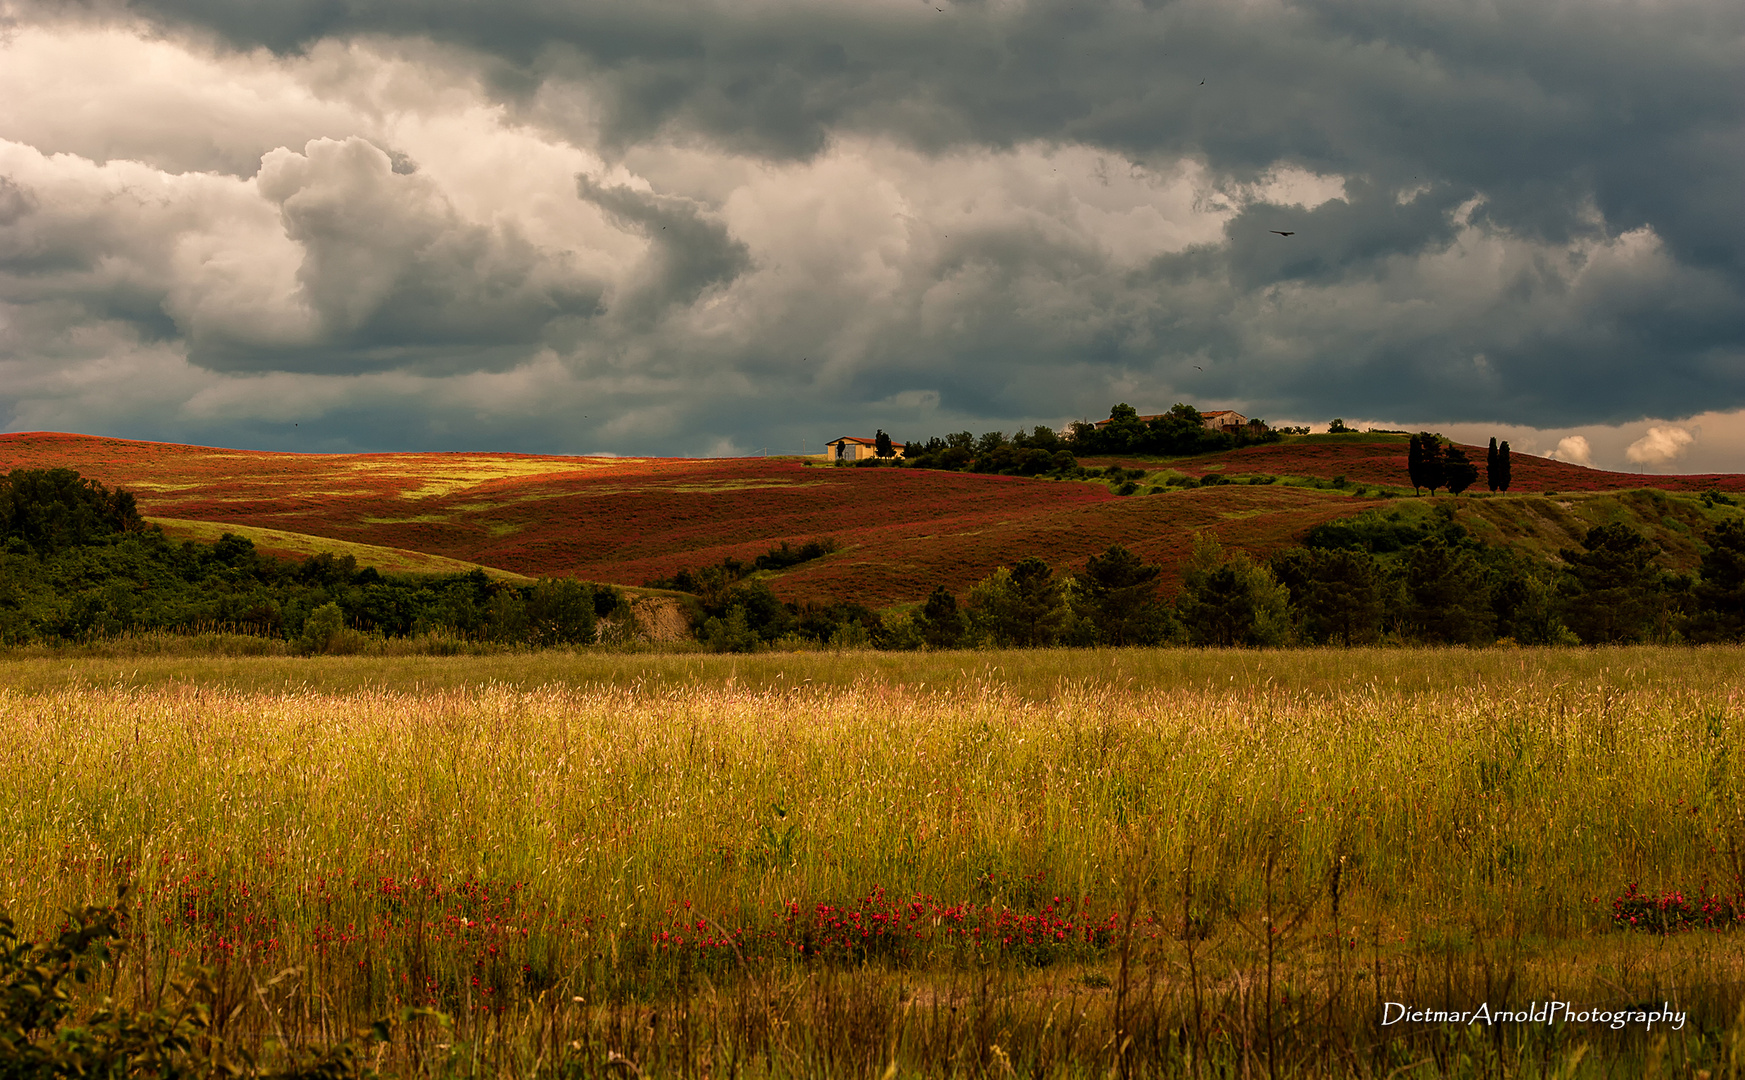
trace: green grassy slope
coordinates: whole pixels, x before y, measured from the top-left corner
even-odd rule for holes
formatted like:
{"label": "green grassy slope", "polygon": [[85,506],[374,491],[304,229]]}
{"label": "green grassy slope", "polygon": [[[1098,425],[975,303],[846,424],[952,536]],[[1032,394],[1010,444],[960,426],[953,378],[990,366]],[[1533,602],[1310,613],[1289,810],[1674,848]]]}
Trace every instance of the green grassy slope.
{"label": "green grassy slope", "polygon": [[228,532],[248,539],[264,554],[301,559],[314,555],[353,556],[360,566],[371,566],[383,573],[406,574],[455,574],[480,569],[494,579],[523,584],[531,583],[535,578],[471,562],[415,551],[253,526],[151,516],[147,521],[158,526],[172,539],[212,543]]}

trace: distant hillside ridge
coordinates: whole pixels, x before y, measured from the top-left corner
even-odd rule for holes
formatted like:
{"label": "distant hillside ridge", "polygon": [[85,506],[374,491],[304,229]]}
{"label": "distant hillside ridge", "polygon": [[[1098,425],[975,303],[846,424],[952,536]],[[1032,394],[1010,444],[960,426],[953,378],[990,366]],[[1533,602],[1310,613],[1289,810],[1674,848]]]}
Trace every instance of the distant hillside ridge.
{"label": "distant hillside ridge", "polygon": [[[1170,467],[1197,478],[1214,472],[1232,476],[1260,473],[1328,478],[1343,476],[1352,483],[1410,488],[1406,467],[1408,435],[1353,433],[1286,436],[1281,442],[1192,457],[1166,458],[1119,456],[1081,458],[1083,465],[1145,466],[1167,461]],[[1510,494],[1609,491],[1643,488],[1696,492],[1711,490],[1745,493],[1745,473],[1667,474],[1613,472],[1513,451],[1511,455],[1512,471]],[[1487,447],[1456,443],[1480,469],[1480,479],[1472,493],[1484,492],[1483,469]]]}
{"label": "distant hillside ridge", "polygon": [[1511,493],[1500,498],[1481,491],[1414,499],[1406,477],[1403,435],[1289,435],[1280,443],[1186,458],[1089,458],[1072,478],[1042,479],[892,467],[842,468],[798,458],[674,459],[475,453],[317,454],[246,451],[51,433],[0,434],[0,470],[64,467],[135,494],[140,512],[194,533],[198,523],[263,530],[261,539],[313,551],[324,540],[348,550],[393,549],[401,560],[454,560],[532,578],[556,576],[634,586],[728,559],[753,560],[779,545],[832,535],[837,551],[766,577],[784,600],[855,601],[874,607],[917,603],[938,586],[959,593],[994,570],[1035,554],[1070,569],[1117,542],[1164,568],[1163,590],[1172,592],[1197,532],[1260,557],[1303,541],[1314,527],[1367,512],[1414,518],[1441,505],[1486,541],[1525,544],[1552,556],[1592,525],[1622,520],[1654,534],[1674,566],[1695,565],[1705,509],[1697,492],[1745,492],[1745,475],[1663,476],[1605,472],[1515,453]]}

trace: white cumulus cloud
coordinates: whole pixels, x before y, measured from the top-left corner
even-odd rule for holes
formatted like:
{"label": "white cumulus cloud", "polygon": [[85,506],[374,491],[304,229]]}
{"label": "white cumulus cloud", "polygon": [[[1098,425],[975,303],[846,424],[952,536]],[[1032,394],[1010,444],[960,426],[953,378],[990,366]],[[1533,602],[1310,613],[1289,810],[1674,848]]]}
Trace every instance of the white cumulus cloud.
{"label": "white cumulus cloud", "polygon": [[1657,427],[1650,427],[1645,435],[1628,446],[1626,453],[1627,461],[1638,464],[1664,464],[1682,457],[1695,440],[1691,432],[1679,427]]}
{"label": "white cumulus cloud", "polygon": [[1591,467],[1592,463],[1592,452],[1589,442],[1584,436],[1576,435],[1562,438],[1555,449],[1545,456],[1558,460]]}

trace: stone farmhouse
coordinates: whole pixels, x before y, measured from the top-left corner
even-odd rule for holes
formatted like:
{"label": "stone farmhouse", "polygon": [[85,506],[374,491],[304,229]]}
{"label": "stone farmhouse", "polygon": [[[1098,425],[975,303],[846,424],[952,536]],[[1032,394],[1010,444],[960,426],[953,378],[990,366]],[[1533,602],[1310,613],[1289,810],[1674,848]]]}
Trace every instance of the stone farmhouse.
{"label": "stone farmhouse", "polygon": [[1209,430],[1219,431],[1235,434],[1250,422],[1248,418],[1232,410],[1217,410],[1200,414],[1204,425]]}

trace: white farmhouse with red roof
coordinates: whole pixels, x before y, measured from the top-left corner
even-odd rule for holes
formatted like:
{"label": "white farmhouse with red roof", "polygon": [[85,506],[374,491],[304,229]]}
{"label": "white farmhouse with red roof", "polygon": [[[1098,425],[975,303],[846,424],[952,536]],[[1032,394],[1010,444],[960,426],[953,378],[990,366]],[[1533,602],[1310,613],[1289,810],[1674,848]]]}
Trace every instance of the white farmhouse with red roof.
{"label": "white farmhouse with red roof", "polygon": [[[826,458],[832,461],[851,462],[876,457],[876,439],[870,438],[844,436],[826,443]],[[891,445],[895,454],[900,456],[907,444],[893,441]]]}

